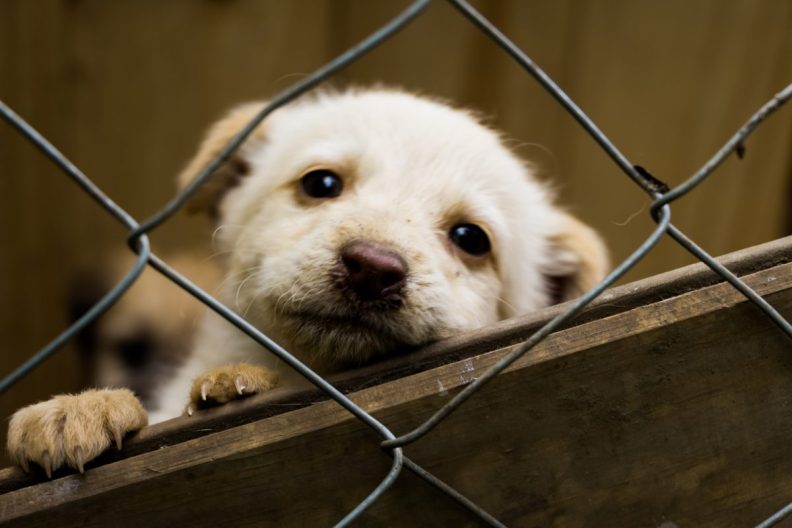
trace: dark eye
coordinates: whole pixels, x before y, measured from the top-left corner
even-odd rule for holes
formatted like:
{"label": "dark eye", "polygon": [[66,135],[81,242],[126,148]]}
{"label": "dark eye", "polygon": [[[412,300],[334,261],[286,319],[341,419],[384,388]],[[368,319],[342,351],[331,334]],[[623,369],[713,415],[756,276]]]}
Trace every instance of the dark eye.
{"label": "dark eye", "polygon": [[329,169],[317,169],[309,172],[301,178],[301,182],[302,188],[307,195],[314,198],[333,198],[337,197],[341,194],[343,187],[343,183],[340,177]]}
{"label": "dark eye", "polygon": [[453,243],[469,254],[475,256],[482,256],[490,252],[491,246],[489,238],[482,228],[474,224],[460,224],[453,227],[449,232],[449,236]]}

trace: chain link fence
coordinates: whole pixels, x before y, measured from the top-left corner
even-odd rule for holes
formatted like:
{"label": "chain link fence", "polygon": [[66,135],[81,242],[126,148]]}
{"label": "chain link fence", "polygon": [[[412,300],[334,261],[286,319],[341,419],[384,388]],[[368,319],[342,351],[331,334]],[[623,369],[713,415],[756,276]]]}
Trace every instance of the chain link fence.
{"label": "chain link fence", "polygon": [[[0,382],[0,395],[24,377],[113,305],[138,278],[146,266],[150,266],[188,292],[282,360],[382,437],[381,447],[392,457],[391,469],[377,487],[335,526],[348,526],[389,489],[405,468],[458,501],[476,518],[490,526],[501,527],[505,525],[474,502],[428,472],[404,455],[403,448],[424,436],[488,382],[574,316],[648,254],[662,237],[669,236],[723,278],[758,307],[791,339],[792,327],[770,304],[727,269],[716,261],[671,223],[671,203],[688,193],[705,179],[733,152],[742,158],[745,140],[760,123],[792,97],[792,84],[780,91],[754,114],[694,175],[672,190],[645,169],[629,161],[572,100],[514,43],[464,0],[448,0],[452,7],[494,42],[532,76],[578,122],[609,156],[621,171],[653,199],[650,213],[657,226],[639,247],[598,285],[586,293],[485,373],[467,386],[423,423],[408,433],[398,437],[385,425],[363,410],[317,374],[245,320],[177,272],[151,251],[148,234],[172,217],[222,163],[228,159],[253,131],[271,112],[297,98],[372,50],[417,18],[432,0],[418,0],[360,43],[274,97],[196,176],[190,184],[149,219],[139,222],[121,208],[49,142],[6,105],[0,101],[0,114],[8,123],[33,144],[112,216],[128,230],[128,245],[138,256],[133,268],[96,304],[66,330]],[[758,528],[773,527],[792,512],[791,502],[759,524]]]}

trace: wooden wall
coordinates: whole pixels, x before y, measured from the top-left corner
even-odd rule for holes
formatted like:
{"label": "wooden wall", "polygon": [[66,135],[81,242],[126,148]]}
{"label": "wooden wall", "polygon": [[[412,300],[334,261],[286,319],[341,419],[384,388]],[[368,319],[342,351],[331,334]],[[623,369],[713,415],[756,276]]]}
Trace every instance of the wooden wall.
{"label": "wooden wall", "polygon": [[[352,44],[400,10],[406,1],[324,0],[113,0],[3,0],[0,4],[0,97],[39,129],[117,201],[139,218],[153,212],[174,192],[173,177],[191,153],[204,128],[231,104],[272,95]],[[553,76],[629,157],[671,184],[680,182],[700,166],[760,105],[792,79],[792,4],[787,0],[670,0],[663,2],[497,0],[476,4]],[[339,81],[357,83],[384,82],[443,96],[487,112],[513,139],[519,153],[536,163],[573,211],[605,234],[616,261],[626,256],[651,230],[646,199],[536,83],[444,3],[439,2],[403,33],[347,70]],[[0,375],[9,371],[64,328],[63,294],[75,269],[122,245],[123,231],[4,124],[0,128],[0,333]],[[707,183],[673,207],[674,222],[711,253],[720,254],[789,233],[790,157],[792,142],[792,110],[786,109],[763,126],[747,144],[746,160],[731,159]],[[79,385],[79,364],[71,351],[63,351],[0,400],[0,414],[4,417],[17,407]],[[154,248],[203,244],[204,222],[180,217],[153,236]],[[671,243],[663,243],[629,278],[633,279],[680,266],[692,259]]]}

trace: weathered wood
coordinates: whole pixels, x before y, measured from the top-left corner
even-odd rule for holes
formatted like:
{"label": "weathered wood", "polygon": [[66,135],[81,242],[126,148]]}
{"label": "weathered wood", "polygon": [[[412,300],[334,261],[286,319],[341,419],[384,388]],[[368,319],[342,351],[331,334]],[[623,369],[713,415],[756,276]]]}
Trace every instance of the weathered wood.
{"label": "weathered wood", "polygon": [[[488,385],[426,437],[405,448],[409,456],[511,526],[658,526],[665,522],[681,526],[751,526],[792,498],[792,348],[788,339],[726,283],[700,287],[665,299],[661,282],[652,288],[653,303],[629,307],[630,285],[599,303],[624,308],[618,313],[594,319],[556,333]],[[335,404],[324,402],[119,460],[89,470],[84,476],[71,475],[0,495],[0,517],[10,526],[81,526],[132,525],[166,526],[189,517],[192,525],[323,526],[338,520],[375,486],[388,470],[389,458],[378,449],[379,437]],[[509,351],[510,347],[486,352],[354,392],[353,399],[398,433],[409,430],[443,404],[455,392]],[[407,473],[362,518],[360,526],[459,526],[476,524],[470,515],[450,499]],[[773,245],[773,264],[744,278],[787,316],[792,315],[792,264],[787,240]],[[675,276],[675,281],[706,280],[695,267]],[[188,424],[183,420],[161,425],[165,429]],[[476,339],[490,343],[483,333]]]}
{"label": "weathered wood", "polygon": [[[564,310],[567,305],[559,305],[537,313],[499,323],[490,327],[436,343],[423,349],[334,375],[329,380],[345,394],[484,352],[519,343],[557,314]],[[232,427],[303,407],[328,398],[316,389],[278,389],[271,392],[200,413],[192,417],[173,420],[147,428],[128,439],[122,452],[111,451],[88,467],[94,467]],[[695,264],[607,291],[567,326],[571,327],[592,320],[609,316],[719,282],[721,278],[702,264]],[[792,259],[792,236],[720,257],[718,261],[740,276],[788,262]],[[17,468],[0,469],[0,493],[30,485],[40,480],[40,475],[27,475]],[[63,476],[71,471],[63,471],[58,475]]]}
{"label": "weathered wood", "polygon": [[[181,0],[166,2],[127,0],[1,0],[0,5],[0,98],[32,123],[111,196],[140,220],[162,206],[174,194],[174,176],[191,156],[205,128],[233,104],[271,96],[348,47],[403,8],[406,0],[234,0]],[[757,107],[788,82],[792,72],[792,3],[787,0],[744,1],[696,0],[579,2],[574,0],[503,0],[477,3],[484,13],[558,81],[628,156],[671,184],[679,183],[702,163]],[[522,156],[536,164],[558,190],[562,202],[603,234],[616,260],[627,256],[651,228],[645,197],[578,126],[520,67],[443,2],[437,2],[410,28],[332,81],[360,84],[382,82],[441,96],[489,114]],[[75,269],[115,248],[125,248],[123,230],[4,123],[0,128],[0,224],[6,226],[0,245],[0,372],[6,375],[65,327],[62,300]],[[767,121],[749,142],[745,160],[729,159],[709,182],[673,205],[673,221],[716,255],[790,232],[788,193],[792,121],[787,110]],[[62,351],[0,399],[0,416],[7,417],[16,409],[59,392],[78,390],[85,381],[81,362],[73,351]],[[173,251],[191,241],[208,250],[204,222],[174,218],[152,236],[155,248]],[[637,278],[678,267],[692,259],[672,242],[662,243],[630,277]]]}

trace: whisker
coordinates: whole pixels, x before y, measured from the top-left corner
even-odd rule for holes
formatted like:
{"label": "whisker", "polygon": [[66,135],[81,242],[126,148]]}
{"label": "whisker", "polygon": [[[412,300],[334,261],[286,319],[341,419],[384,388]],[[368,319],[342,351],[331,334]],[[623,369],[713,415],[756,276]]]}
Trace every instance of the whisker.
{"label": "whisker", "polygon": [[263,270],[257,269],[258,270],[251,273],[241,281],[237,288],[235,296],[235,305],[238,310],[240,308],[239,303],[239,297],[242,289],[247,282],[252,279],[258,277]]}

